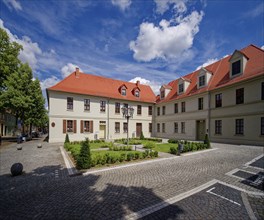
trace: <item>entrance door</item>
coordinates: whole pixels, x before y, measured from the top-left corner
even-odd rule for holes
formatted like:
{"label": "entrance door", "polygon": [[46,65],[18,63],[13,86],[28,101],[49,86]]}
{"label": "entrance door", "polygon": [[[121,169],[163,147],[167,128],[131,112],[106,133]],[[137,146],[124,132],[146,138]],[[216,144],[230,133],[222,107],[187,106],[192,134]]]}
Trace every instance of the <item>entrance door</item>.
{"label": "entrance door", "polygon": [[136,123],[136,137],[140,137],[142,130],[142,123]]}
{"label": "entrance door", "polygon": [[206,128],[205,124],[205,120],[200,120],[196,122],[197,128],[197,133],[196,137],[197,135],[197,140],[204,140],[205,136]]}
{"label": "entrance door", "polygon": [[100,125],[99,132],[99,139],[105,139],[106,135],[106,125]]}

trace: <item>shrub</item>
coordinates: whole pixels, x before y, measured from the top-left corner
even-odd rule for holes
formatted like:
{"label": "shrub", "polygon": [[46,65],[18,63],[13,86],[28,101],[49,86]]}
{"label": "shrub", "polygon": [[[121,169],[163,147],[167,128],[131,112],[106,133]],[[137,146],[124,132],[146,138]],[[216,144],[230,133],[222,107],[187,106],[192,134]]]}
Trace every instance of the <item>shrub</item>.
{"label": "shrub", "polygon": [[134,159],[134,154],[132,152],[128,152],[130,153],[127,153],[127,161],[130,161]]}
{"label": "shrub", "polygon": [[67,144],[65,143],[70,143],[68,132],[65,137],[65,142],[63,143]]}
{"label": "shrub", "polygon": [[178,140],[174,139],[170,139],[169,138],[168,143],[178,143]]}
{"label": "shrub", "polygon": [[140,140],[144,140],[145,138],[143,134],[143,131],[141,131],[140,138]]}
{"label": "shrub", "polygon": [[204,145],[205,143],[208,147],[209,149],[211,147],[209,138],[207,133],[206,133],[204,141]]}
{"label": "shrub", "polygon": [[176,156],[177,152],[177,147],[173,147],[175,146],[171,147],[170,148],[170,152],[171,154],[175,154]]}
{"label": "shrub", "polygon": [[158,151],[154,151],[154,157],[158,157]]}
{"label": "shrub", "polygon": [[156,144],[152,142],[146,142],[146,144],[144,144],[144,148],[148,149],[152,149],[156,147]]}
{"label": "shrub", "polygon": [[89,141],[87,138],[83,143],[82,141],[80,153],[77,158],[77,168],[80,169],[89,169],[91,166],[91,159],[90,146]]}
{"label": "shrub", "polygon": [[139,159],[140,157],[140,153],[139,152],[135,152],[135,159]]}

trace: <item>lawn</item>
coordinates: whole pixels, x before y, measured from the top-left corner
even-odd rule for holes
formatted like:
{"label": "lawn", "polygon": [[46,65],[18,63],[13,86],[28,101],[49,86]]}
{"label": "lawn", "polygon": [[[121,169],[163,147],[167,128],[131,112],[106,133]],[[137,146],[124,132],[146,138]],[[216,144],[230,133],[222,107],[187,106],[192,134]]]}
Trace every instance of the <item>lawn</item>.
{"label": "lawn", "polygon": [[173,147],[177,147],[178,145],[179,144],[167,143],[163,143],[159,144],[156,144],[155,148],[153,150],[160,152],[170,153],[170,148]]}
{"label": "lawn", "polygon": [[[102,142],[100,143],[90,143],[90,149],[107,148],[110,146],[110,143],[105,142]],[[73,147],[79,149],[80,149],[81,145],[79,144],[68,144],[70,148]]]}

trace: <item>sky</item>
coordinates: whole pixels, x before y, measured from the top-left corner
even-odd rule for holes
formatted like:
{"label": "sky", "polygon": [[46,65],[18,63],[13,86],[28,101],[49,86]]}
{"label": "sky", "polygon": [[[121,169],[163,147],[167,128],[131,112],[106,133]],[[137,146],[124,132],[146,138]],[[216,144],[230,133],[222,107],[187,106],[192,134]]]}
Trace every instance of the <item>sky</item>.
{"label": "sky", "polygon": [[183,0],[37,0],[0,0],[0,27],[7,31],[11,41],[16,41],[24,47],[19,56],[22,62],[28,62],[32,69],[34,77],[40,79],[42,90],[45,95],[45,89],[52,86],[63,79],[78,67],[83,72],[121,80],[135,82],[139,79],[142,84],[147,84],[151,86],[155,93],[158,93],[160,86],[194,71],[201,66],[205,66],[251,44],[264,48],[264,2],[260,0],[199,0],[195,1]]}

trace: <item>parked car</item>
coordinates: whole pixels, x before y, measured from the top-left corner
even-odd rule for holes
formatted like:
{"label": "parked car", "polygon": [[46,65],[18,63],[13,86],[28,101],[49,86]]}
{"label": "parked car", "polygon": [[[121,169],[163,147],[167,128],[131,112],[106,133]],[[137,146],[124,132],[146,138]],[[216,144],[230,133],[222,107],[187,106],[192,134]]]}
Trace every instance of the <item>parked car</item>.
{"label": "parked car", "polygon": [[36,131],[32,131],[31,136],[33,138],[38,138],[39,137],[39,133]]}

